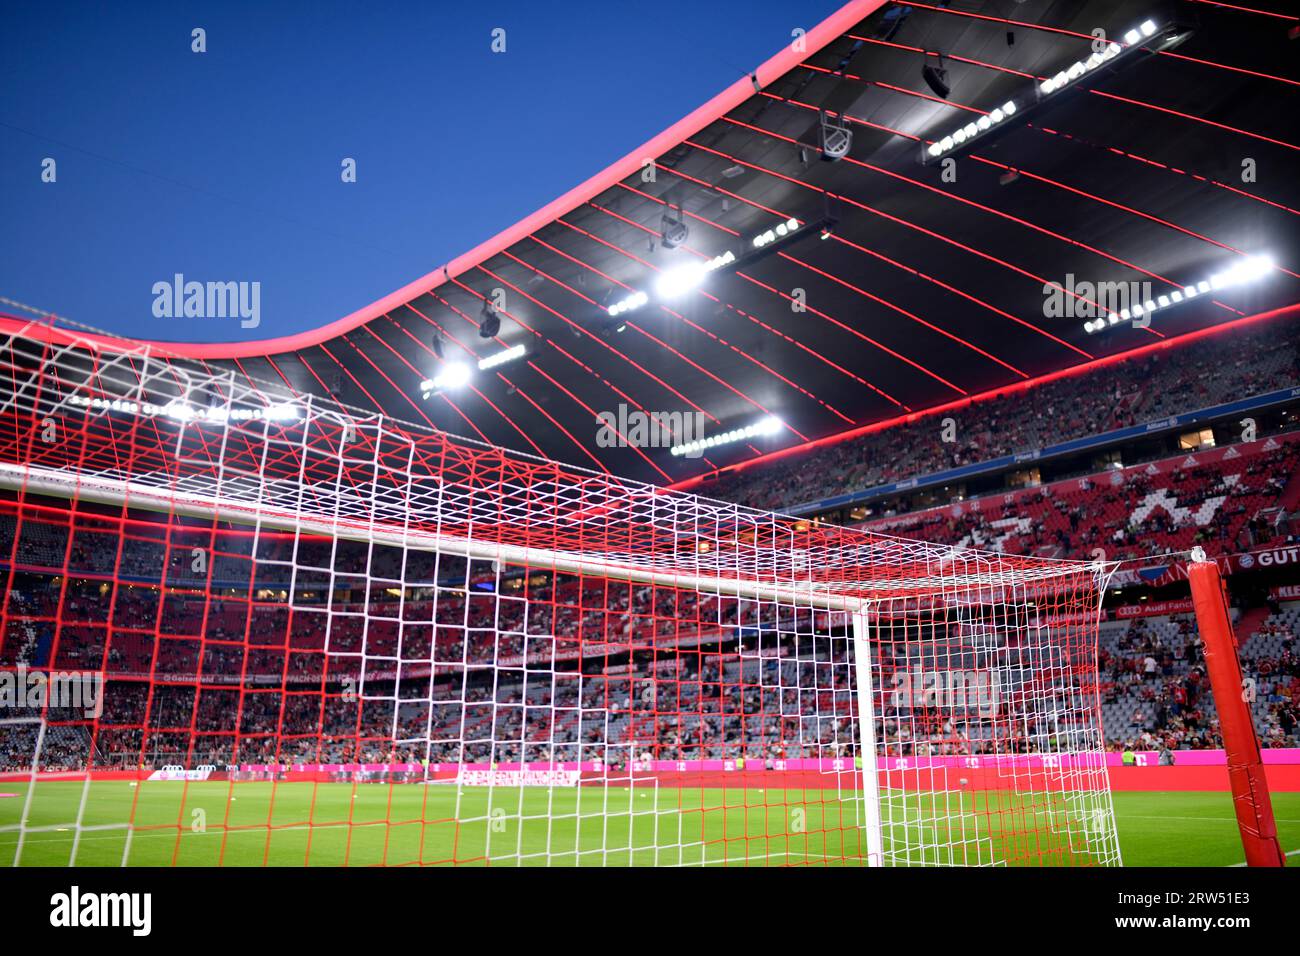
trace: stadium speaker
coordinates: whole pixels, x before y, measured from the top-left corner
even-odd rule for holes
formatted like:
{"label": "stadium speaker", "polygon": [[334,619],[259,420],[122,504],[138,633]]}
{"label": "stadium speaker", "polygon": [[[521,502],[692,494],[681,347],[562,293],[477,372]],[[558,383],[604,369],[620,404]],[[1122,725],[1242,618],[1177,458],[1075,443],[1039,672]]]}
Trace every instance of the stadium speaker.
{"label": "stadium speaker", "polygon": [[852,143],[852,134],[842,120],[831,120],[825,112],[821,111],[821,119],[819,133],[820,152],[822,160],[829,162],[838,161],[848,154]]}
{"label": "stadium speaker", "polygon": [[672,249],[681,246],[689,239],[689,229],[684,220],[684,216],[679,204],[676,218],[667,211],[663,215],[661,225],[661,235],[664,248]]}
{"label": "stadium speaker", "polygon": [[938,66],[927,64],[922,67],[922,77],[929,88],[940,98],[947,99],[950,93],[950,87],[948,81],[948,71],[943,65],[943,57],[940,56]]}
{"label": "stadium speaker", "polygon": [[501,326],[500,316],[495,308],[489,301],[485,300],[481,314],[482,319],[479,328],[479,337],[486,339],[494,338],[499,334]]}

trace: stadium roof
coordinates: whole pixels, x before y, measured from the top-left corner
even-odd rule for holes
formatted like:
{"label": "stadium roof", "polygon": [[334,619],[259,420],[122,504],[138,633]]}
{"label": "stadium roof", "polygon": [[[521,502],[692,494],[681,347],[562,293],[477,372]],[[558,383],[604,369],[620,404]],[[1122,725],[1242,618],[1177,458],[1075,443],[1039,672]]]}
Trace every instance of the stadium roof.
{"label": "stadium roof", "polygon": [[[1206,0],[1183,2],[892,3],[855,0],[668,130],[500,235],[354,314],[307,333],[266,341],[164,346],[178,356],[520,450],[653,482],[677,482],[778,449],[933,407],[1300,302],[1300,151],[1293,120],[1300,112],[1295,15]],[[777,417],[785,427],[689,456],[602,441],[597,414],[700,412],[706,438]],[[1275,264],[1261,276],[1159,310],[1144,329],[1125,321],[1088,331],[1100,293],[1079,283],[1149,283],[1135,302],[1179,292],[1261,255]],[[422,398],[421,381],[522,344],[527,354]],[[684,267],[693,286],[671,297],[656,292],[659,277]],[[831,162],[837,125],[852,134],[846,156]],[[613,318],[608,308],[640,292],[648,301]],[[944,140],[969,124],[978,136],[967,144]],[[484,320],[501,322],[491,340],[480,336]],[[772,230],[757,257],[753,240]]]}

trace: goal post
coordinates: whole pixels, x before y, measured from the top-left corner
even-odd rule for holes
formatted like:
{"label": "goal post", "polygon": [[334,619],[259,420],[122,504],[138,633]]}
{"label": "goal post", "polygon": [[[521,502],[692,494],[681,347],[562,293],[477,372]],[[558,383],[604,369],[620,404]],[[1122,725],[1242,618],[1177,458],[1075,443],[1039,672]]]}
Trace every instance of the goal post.
{"label": "goal post", "polygon": [[[1100,600],[1111,566],[1004,555],[835,527],[656,488],[424,429],[157,353],[50,334],[8,336],[8,393],[0,393],[0,552],[7,597],[0,609],[0,667],[79,667],[104,672],[102,713],[44,716],[80,736],[50,769],[80,775],[77,820],[128,828],[124,844],[80,839],[71,862],[175,863],[569,865],[1100,865],[1119,863],[1102,740],[1096,650]],[[57,825],[24,848],[24,861],[68,857]]]}
{"label": "goal post", "polygon": [[1226,588],[1218,567],[1198,549],[1188,566],[1189,585],[1226,754],[1230,790],[1247,865],[1266,867],[1285,867],[1286,858],[1280,844],[1259,742],[1243,682],[1236,638],[1230,620]]}
{"label": "goal post", "polygon": [[874,702],[869,624],[868,612],[864,609],[852,613],[852,636],[853,642],[860,758],[862,773],[862,785],[867,865],[880,866],[884,860],[881,827],[881,814],[876,742],[876,708]]}
{"label": "goal post", "polygon": [[[20,864],[32,814],[32,809],[36,794],[46,731],[45,721],[38,715],[0,717],[0,746],[4,747],[11,776],[15,779],[25,778],[26,788],[16,822],[0,825],[0,834],[9,833],[14,834],[13,842],[12,865],[16,866]],[[28,768],[23,768],[23,754],[30,751],[30,762]]]}

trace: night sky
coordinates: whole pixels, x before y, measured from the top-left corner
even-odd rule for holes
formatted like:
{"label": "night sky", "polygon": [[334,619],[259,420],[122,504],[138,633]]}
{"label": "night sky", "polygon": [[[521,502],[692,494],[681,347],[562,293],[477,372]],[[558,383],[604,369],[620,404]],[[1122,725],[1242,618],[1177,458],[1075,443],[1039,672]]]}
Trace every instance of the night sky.
{"label": "night sky", "polygon": [[[349,314],[470,249],[596,173],[691,111],[839,7],[839,0],[751,0],[742,5],[666,0],[648,4],[560,1],[556,3],[49,3],[9,4],[0,18],[0,206],[6,225],[0,251],[0,295],[115,333],[148,338],[225,341],[278,336],[312,328]],[[154,317],[153,285],[180,273],[188,280],[260,282],[261,324],[245,329],[238,318],[172,319]],[[341,182],[343,159],[356,160],[357,183]],[[207,53],[192,52],[194,27],[205,29]],[[505,29],[506,53],[492,53],[493,29]],[[41,181],[45,159],[54,159],[55,183]]]}

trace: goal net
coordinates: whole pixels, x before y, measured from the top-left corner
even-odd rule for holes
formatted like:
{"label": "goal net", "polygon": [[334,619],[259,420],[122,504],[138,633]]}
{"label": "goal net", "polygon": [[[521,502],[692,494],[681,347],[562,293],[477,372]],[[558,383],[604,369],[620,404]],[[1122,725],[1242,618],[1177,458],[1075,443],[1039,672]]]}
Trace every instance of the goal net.
{"label": "goal net", "polygon": [[15,725],[0,730],[1,858],[24,864],[263,865],[1090,865],[1119,863],[1101,732],[1096,655],[1098,613],[1109,566],[995,554],[811,523],[640,484],[450,436],[149,350],[38,325],[2,339],[5,387],[0,394],[0,693],[71,672],[95,675],[100,696],[84,709],[13,696]]}

